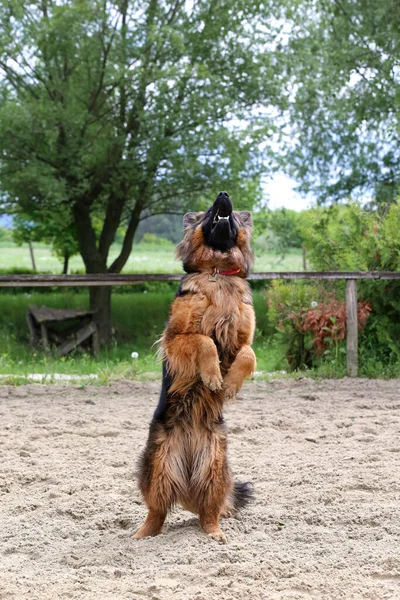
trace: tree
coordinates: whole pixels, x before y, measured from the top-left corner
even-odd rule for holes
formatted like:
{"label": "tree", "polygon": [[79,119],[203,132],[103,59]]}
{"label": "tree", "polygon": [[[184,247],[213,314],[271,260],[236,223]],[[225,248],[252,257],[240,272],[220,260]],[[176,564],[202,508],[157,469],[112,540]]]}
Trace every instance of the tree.
{"label": "tree", "polygon": [[282,67],[282,94],[279,102],[283,113],[290,124],[286,128],[286,152],[282,160],[287,171],[300,181],[302,191],[315,193],[321,201],[336,200],[359,194],[374,196],[378,202],[395,202],[400,182],[400,83],[399,72],[400,50],[400,3],[390,0],[338,0],[318,2],[311,0],[280,2],[281,11],[278,17],[285,20],[287,33],[277,45],[277,61]]}
{"label": "tree", "polygon": [[29,243],[31,248],[32,241],[43,242],[49,244],[52,248],[55,255],[63,264],[63,274],[68,274],[69,259],[79,251],[74,222],[69,214],[66,210],[60,210],[55,214],[44,214],[43,211],[35,211],[32,206],[29,214],[25,214],[19,211],[15,214],[13,224],[13,240],[18,244]]}
{"label": "tree", "polygon": [[[264,133],[257,110],[276,93],[271,55],[264,44],[273,36],[255,25],[270,10],[266,3],[238,0],[207,2],[200,0],[191,7],[184,1],[140,0],[43,0],[26,3],[21,0],[0,0],[0,67],[3,77],[0,83],[0,177],[4,209],[11,213],[54,215],[66,211],[75,229],[80,252],[88,273],[120,272],[129,257],[135,232],[142,215],[184,211],[186,207],[192,208],[218,190],[228,188],[238,205],[243,189],[257,192],[258,144]],[[91,308],[97,310],[101,339],[106,342],[111,332],[111,288],[90,288]],[[125,232],[120,254],[109,264],[109,249],[121,224]],[[98,233],[95,227],[96,221],[102,224]]]}
{"label": "tree", "polygon": [[179,215],[164,214],[142,219],[138,227],[135,239],[136,242],[141,241],[146,233],[154,234],[159,237],[170,241],[176,244],[182,239],[182,217]]}
{"label": "tree", "polygon": [[270,221],[270,228],[277,242],[277,249],[283,253],[285,252],[290,248],[301,248],[303,240],[300,229],[301,231],[302,214],[290,209],[280,208],[271,212]]}
{"label": "tree", "polygon": [[0,226],[0,242],[7,242],[11,240],[11,233],[10,229],[5,228]]}
{"label": "tree", "polygon": [[[395,272],[400,270],[400,202],[395,202],[386,206],[385,210],[375,211],[367,210],[354,201],[345,206],[335,205],[309,211],[309,219],[302,231],[311,265],[317,270],[370,271],[391,271]],[[400,281],[388,281],[361,280],[358,284],[359,297],[371,302],[373,311],[367,325],[368,346],[372,355],[379,359],[400,361]]]}

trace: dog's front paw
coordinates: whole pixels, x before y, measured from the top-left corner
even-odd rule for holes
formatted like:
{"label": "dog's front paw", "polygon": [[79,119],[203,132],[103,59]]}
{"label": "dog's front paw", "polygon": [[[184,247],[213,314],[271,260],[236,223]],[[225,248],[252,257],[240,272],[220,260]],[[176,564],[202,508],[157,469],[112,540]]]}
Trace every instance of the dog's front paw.
{"label": "dog's front paw", "polygon": [[219,390],[222,388],[223,378],[218,368],[218,371],[205,371],[203,370],[201,374],[201,378],[203,382],[209,389],[213,391]]}

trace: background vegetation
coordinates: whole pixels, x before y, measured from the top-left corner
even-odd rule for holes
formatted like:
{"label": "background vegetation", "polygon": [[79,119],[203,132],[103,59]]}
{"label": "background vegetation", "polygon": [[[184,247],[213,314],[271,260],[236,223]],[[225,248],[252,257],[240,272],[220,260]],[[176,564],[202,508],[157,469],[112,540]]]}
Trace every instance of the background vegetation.
{"label": "background vegetation", "polygon": [[[53,359],[38,349],[32,353],[29,347],[25,315],[29,303],[57,307],[89,307],[89,294],[82,289],[68,290],[55,288],[50,291],[24,288],[0,292],[1,313],[0,318],[0,373],[56,372],[73,373],[95,373],[103,377],[115,374],[134,376],[160,372],[154,345],[162,333],[171,303],[177,288],[177,283],[153,283],[137,285],[133,288],[121,287],[114,290],[112,319],[113,327],[110,344],[102,348],[100,355],[94,360],[89,354],[76,353],[60,360]],[[380,211],[363,208],[358,202],[326,208],[316,208],[298,213],[286,210],[270,211],[265,209],[255,214],[255,231],[256,271],[302,270],[304,249],[307,257],[307,267],[316,270],[399,270],[400,258],[400,207],[397,202]],[[344,282],[275,282],[255,282],[253,291],[257,320],[255,346],[259,371],[265,373],[306,369],[311,373],[342,377],[346,372],[345,358]],[[400,291],[398,282],[359,281],[360,315],[363,327],[360,337],[360,373],[366,376],[394,376],[400,374]],[[174,260],[173,242],[147,230],[135,246],[130,265],[133,272],[181,272],[181,265]],[[12,231],[8,230],[0,243],[4,254],[4,272],[28,272],[22,264],[16,268],[16,251],[29,260],[28,248],[11,243]],[[48,246],[41,244],[35,251],[37,263],[60,269],[60,262]],[[138,352],[139,359],[131,359],[131,352]]]}
{"label": "background vegetation", "polygon": [[[320,3],[310,0],[219,1],[109,0],[0,0],[0,215],[7,215],[7,227],[0,227],[0,269],[4,272],[152,272],[181,272],[172,250],[180,238],[182,212],[205,208],[219,189],[229,189],[236,207],[253,210],[257,271],[316,269],[399,271],[400,103],[400,6],[391,0],[338,0]],[[107,369],[109,365],[146,370],[154,364],[150,348],[161,331],[173,293],[173,285],[114,289],[111,303],[111,288],[91,288],[88,292],[57,290],[50,292],[0,292],[0,369],[52,367],[47,356],[28,350],[24,317],[28,301],[58,306],[86,305],[97,311],[102,347],[99,361],[77,354],[56,365],[58,369]],[[305,368],[332,375],[343,375],[345,360],[341,320],[344,289],[341,283],[254,286],[258,321],[256,345],[261,370]],[[389,376],[400,371],[400,283],[367,281],[359,284],[360,306],[366,316],[360,344],[361,374]],[[315,209],[299,212],[283,209],[270,211],[262,182],[279,170],[295,178],[301,191],[312,195]],[[138,364],[129,359],[132,343],[140,356]]]}

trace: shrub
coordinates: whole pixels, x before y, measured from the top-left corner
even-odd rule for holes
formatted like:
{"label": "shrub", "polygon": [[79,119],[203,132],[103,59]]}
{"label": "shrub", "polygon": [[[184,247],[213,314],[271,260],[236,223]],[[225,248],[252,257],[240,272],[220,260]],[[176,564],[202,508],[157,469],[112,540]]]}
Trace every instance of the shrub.
{"label": "shrub", "polygon": [[[346,303],[335,299],[331,294],[327,294],[326,300],[315,306],[309,309],[303,314],[301,327],[304,333],[313,333],[312,345],[317,357],[323,356],[333,344],[336,348],[339,342],[346,337],[347,322],[346,315]],[[358,329],[362,331],[372,310],[372,305],[367,301],[358,302]]]}
{"label": "shrub", "polygon": [[170,240],[160,237],[153,233],[150,233],[146,232],[143,236],[140,243],[150,245],[155,245],[165,247],[171,247],[174,245],[173,244]]}
{"label": "shrub", "polygon": [[290,366],[294,370],[312,366],[311,340],[302,329],[302,318],[306,311],[311,307],[311,303],[319,300],[320,294],[316,285],[302,281],[286,283],[275,279],[271,286],[266,292],[266,296],[268,308],[268,320],[269,324],[275,332],[275,340],[284,346],[286,358]]}
{"label": "shrub", "polygon": [[[354,202],[347,205],[309,211],[307,224],[302,231],[309,260],[312,268],[318,270],[342,270],[391,271],[395,272],[400,270],[400,202],[387,206],[382,206],[377,210],[368,210]],[[400,281],[386,281],[360,280],[358,284],[359,295],[372,303],[373,312],[365,327],[363,341],[373,354],[375,361],[380,360],[383,365],[400,361]],[[337,283],[336,290],[342,289],[343,283]]]}
{"label": "shrub", "polygon": [[[336,299],[332,292],[327,291],[321,283],[306,283],[302,281],[286,283],[274,280],[272,287],[266,292],[268,307],[268,319],[271,325],[275,327],[277,341],[285,344],[286,352],[286,358],[292,370],[301,369],[315,365],[321,357],[337,360],[340,349],[340,342],[346,337],[346,306],[344,301]],[[373,306],[367,301],[359,301],[358,306],[358,319],[360,332],[362,331],[371,312]]]}

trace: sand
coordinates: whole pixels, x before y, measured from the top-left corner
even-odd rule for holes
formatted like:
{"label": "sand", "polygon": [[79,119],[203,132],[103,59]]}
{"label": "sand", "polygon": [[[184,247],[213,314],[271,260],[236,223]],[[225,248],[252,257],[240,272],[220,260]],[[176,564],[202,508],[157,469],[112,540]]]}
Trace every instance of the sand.
{"label": "sand", "polygon": [[230,461],[236,479],[254,481],[256,501],[237,518],[224,520],[222,526],[229,540],[224,546],[206,538],[193,515],[178,508],[169,516],[165,535],[140,541],[132,541],[128,534],[140,524],[146,512],[134,479],[135,462],[147,436],[147,425],[157,401],[160,383],[119,382],[106,387],[40,386],[0,387],[0,599],[36,600],[74,599],[228,600],[235,599],[301,600],[306,599],[400,599],[400,381],[348,380],[317,382],[307,379],[251,383],[244,387],[235,404],[228,406],[225,413],[230,432]]}

